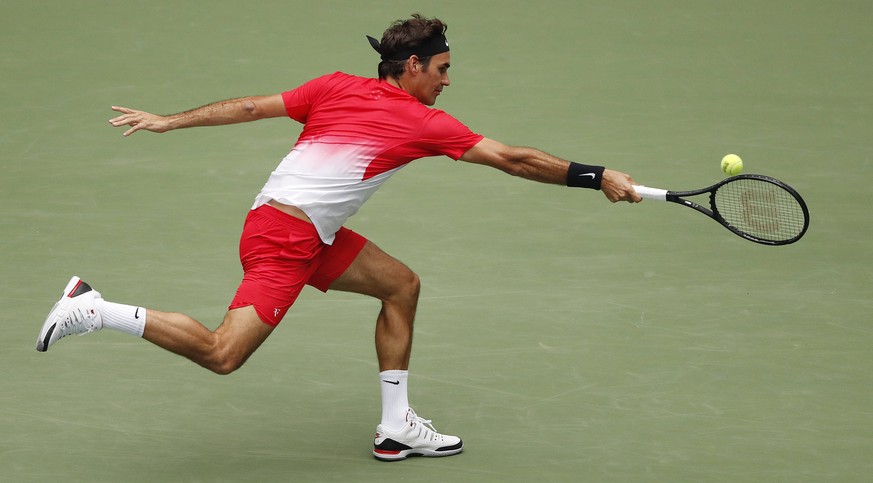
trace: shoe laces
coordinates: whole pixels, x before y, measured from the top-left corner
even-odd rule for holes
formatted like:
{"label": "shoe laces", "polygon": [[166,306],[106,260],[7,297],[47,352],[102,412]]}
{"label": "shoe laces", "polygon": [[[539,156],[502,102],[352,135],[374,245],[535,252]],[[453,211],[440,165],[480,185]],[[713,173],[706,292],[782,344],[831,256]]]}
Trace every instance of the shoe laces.
{"label": "shoe laces", "polygon": [[[437,431],[432,424],[432,420],[428,420],[418,416],[412,408],[408,408],[407,420],[413,429],[416,425],[422,426],[419,430],[419,435],[431,440],[442,439],[443,435],[437,432]],[[422,430],[425,431],[424,435],[421,434]]]}
{"label": "shoe laces", "polygon": [[97,330],[97,325],[94,321],[97,316],[95,309],[91,308],[81,309],[83,308],[75,308],[69,312],[60,325],[61,337],[73,334],[85,335]]}

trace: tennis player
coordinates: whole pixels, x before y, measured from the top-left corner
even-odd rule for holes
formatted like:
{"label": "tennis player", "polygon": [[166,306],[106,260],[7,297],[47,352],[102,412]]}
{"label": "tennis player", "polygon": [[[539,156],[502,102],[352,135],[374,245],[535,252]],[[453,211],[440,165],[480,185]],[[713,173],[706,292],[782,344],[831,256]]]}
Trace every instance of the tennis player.
{"label": "tennis player", "polygon": [[379,41],[368,36],[369,43],[381,55],[377,78],[364,78],[339,72],[319,77],[281,94],[225,100],[166,117],[115,105],[111,108],[121,114],[109,121],[114,126],[126,126],[125,137],[142,130],[159,133],[190,127],[232,124],[286,116],[304,125],[298,141],[266,181],[245,220],[240,242],[240,255],[244,276],[220,326],[214,332],[187,315],[110,302],[76,276],[71,279],[46,319],[37,340],[37,351],[45,351],[62,337],[108,328],[139,336],[221,375],[237,370],[274,330],[306,284],[323,291],[335,290],[359,293],[380,299],[382,307],[376,321],[375,340],[382,400],[382,416],[376,431],[373,453],[380,460],[400,460],[412,455],[445,456],[461,453],[464,444],[459,437],[438,433],[429,421],[416,415],[408,401],[407,386],[414,321],[421,281],[413,271],[356,232],[342,226],[387,179],[408,163],[421,157],[442,156],[484,165],[534,181],[601,190],[610,201],[640,202],[628,175],[600,167],[568,162],[533,148],[511,147],[476,133],[445,112],[430,108],[449,83],[450,54],[443,21],[415,15],[392,23]]}

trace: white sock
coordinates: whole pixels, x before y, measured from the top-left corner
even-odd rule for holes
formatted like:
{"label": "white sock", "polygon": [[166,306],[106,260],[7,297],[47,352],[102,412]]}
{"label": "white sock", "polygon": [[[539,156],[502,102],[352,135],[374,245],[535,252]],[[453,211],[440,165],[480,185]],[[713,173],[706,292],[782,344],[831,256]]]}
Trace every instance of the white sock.
{"label": "white sock", "polygon": [[388,370],[379,373],[382,398],[382,415],[381,424],[389,430],[393,431],[401,429],[406,422],[406,416],[409,408],[407,387],[408,371],[404,370]]}
{"label": "white sock", "polygon": [[146,320],[146,309],[142,307],[133,306],[109,302],[101,299],[97,299],[96,309],[101,313],[104,328],[118,330],[136,336],[141,337],[144,331]]}

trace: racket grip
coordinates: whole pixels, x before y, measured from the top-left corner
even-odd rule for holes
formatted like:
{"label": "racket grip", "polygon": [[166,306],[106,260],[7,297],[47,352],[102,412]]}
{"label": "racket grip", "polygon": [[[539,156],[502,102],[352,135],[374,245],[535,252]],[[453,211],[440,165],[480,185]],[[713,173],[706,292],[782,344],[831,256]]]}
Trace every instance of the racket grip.
{"label": "racket grip", "polygon": [[643,198],[646,199],[661,201],[666,201],[666,197],[668,190],[660,189],[637,185],[633,185],[634,190]]}

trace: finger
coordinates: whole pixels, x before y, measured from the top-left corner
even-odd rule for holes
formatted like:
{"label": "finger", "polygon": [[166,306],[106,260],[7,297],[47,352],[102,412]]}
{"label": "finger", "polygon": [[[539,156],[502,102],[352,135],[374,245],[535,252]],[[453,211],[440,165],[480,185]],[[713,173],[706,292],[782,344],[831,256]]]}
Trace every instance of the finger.
{"label": "finger", "polygon": [[629,186],[624,192],[622,199],[630,203],[638,203],[642,201],[642,197],[637,193],[633,186]]}
{"label": "finger", "polygon": [[127,113],[120,116],[115,117],[109,120],[109,122],[116,126],[120,124],[124,124],[135,120],[136,116],[132,113]]}
{"label": "finger", "polygon": [[633,186],[637,184],[630,175],[625,175],[625,179],[628,183],[623,187],[624,193],[623,199],[628,202],[633,203],[639,203],[642,199],[633,187]]}
{"label": "finger", "polygon": [[111,106],[111,110],[122,113],[122,115],[112,118],[109,122],[116,126],[125,123],[129,120],[131,115],[135,114],[137,111],[128,108],[117,106]]}
{"label": "finger", "polygon": [[110,122],[113,126],[129,125],[131,126],[143,123],[143,116],[137,113],[133,114],[127,114],[111,119]]}
{"label": "finger", "polygon": [[129,136],[133,133],[143,128],[145,126],[141,123],[137,123],[139,124],[133,124],[132,127],[122,134],[126,137]]}

